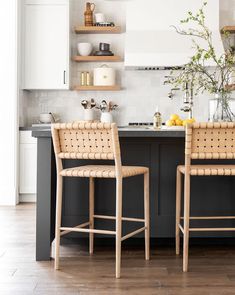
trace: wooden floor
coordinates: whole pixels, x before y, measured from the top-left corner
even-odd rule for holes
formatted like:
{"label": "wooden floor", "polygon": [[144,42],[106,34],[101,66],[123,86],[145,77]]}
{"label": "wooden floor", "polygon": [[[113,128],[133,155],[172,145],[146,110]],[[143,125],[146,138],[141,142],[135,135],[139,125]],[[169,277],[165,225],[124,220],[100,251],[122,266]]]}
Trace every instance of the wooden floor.
{"label": "wooden floor", "polygon": [[155,294],[164,295],[193,295],[218,295],[235,294],[235,247],[196,247],[190,248],[190,273],[182,274],[182,259],[175,256],[173,248],[161,248],[152,250],[152,259],[148,263],[144,259],[144,252],[137,249],[128,249],[123,250],[122,269],[122,277],[119,281],[114,278],[114,249],[101,249],[96,247],[94,256],[90,257],[87,253],[87,249],[72,245],[63,246],[61,263],[62,269],[54,272],[53,262],[35,262],[35,206],[28,204],[15,207],[0,207],[0,294],[24,294],[47,294],[108,295],[124,294],[139,295]]}

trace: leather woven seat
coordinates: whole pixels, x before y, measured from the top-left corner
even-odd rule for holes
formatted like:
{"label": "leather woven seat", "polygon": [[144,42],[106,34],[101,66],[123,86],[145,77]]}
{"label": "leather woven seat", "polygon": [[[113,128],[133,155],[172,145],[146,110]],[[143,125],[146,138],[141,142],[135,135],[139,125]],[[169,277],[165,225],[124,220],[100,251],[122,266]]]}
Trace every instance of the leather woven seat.
{"label": "leather woven seat", "polygon": [[[180,230],[183,234],[183,271],[188,272],[189,238],[190,232],[221,231],[235,231],[235,227],[196,227],[189,222],[192,220],[222,220],[235,219],[235,216],[191,216],[191,202],[190,198],[191,188],[191,176],[235,176],[235,166],[233,161],[235,160],[235,122],[204,122],[200,123],[189,124],[186,126],[185,147],[185,165],[181,165],[177,167],[176,196],[176,254],[180,255]],[[192,160],[208,161],[210,160],[231,160],[230,164],[208,164],[208,162],[206,164],[192,165]],[[182,174],[184,177],[184,188],[183,201],[184,205],[182,210]],[[202,205],[204,209],[204,200],[202,200]],[[183,216],[180,215],[183,210]]]}
{"label": "leather woven seat", "polygon": [[[68,177],[85,177],[106,178],[116,178],[116,175],[115,166],[107,165],[87,165],[85,166],[76,167],[65,169],[63,169],[60,173],[61,176]],[[125,177],[129,177],[139,175],[141,175],[148,172],[148,168],[144,167],[128,166],[123,166],[121,167],[122,171],[122,176]]]}
{"label": "leather woven seat", "polygon": [[[190,175],[195,176],[217,176],[215,175],[222,176],[234,176],[235,174],[235,165],[191,165],[190,168]],[[177,167],[181,173],[185,174],[185,166],[183,165],[181,165]]]}
{"label": "leather woven seat", "polygon": [[[55,269],[59,269],[59,261],[60,237],[71,232],[89,233],[89,252],[93,255],[94,245],[94,234],[110,235],[114,235],[116,240],[116,278],[120,278],[121,262],[121,245],[123,241],[143,232],[145,236],[145,259],[149,261],[150,255],[150,221],[149,214],[150,210],[149,197],[149,167],[122,166],[120,145],[118,131],[116,124],[111,124],[99,122],[93,122],[77,121],[79,122],[55,124],[52,125],[52,135],[57,169],[56,210],[55,249]],[[63,177],[85,177],[89,178],[89,221],[71,227],[67,226],[61,226],[63,185]],[[144,205],[143,203],[144,218],[135,218],[122,215],[123,207],[122,208],[123,188],[123,178],[134,176],[142,174],[144,182],[143,189]],[[111,178],[116,180],[116,212],[115,216],[95,214],[95,178]],[[88,160],[102,161],[102,165],[86,165],[64,169],[62,160],[83,160],[90,161]],[[115,230],[108,230],[100,229],[95,227],[95,219],[102,219],[116,222]],[[124,235],[122,233],[122,221],[126,221],[140,224],[134,227],[136,229]],[[105,160],[114,162],[114,165],[103,165]],[[133,198],[132,202],[136,202]]]}

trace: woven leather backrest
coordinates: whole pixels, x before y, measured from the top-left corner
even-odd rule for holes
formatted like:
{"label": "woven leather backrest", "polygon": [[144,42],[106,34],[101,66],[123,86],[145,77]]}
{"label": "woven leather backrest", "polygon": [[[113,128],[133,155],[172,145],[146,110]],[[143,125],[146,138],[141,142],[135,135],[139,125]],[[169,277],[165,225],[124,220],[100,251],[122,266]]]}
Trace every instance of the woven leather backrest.
{"label": "woven leather backrest", "polygon": [[214,123],[196,123],[187,125],[186,132],[186,147],[185,151],[186,155],[190,155],[191,159],[235,159],[235,123],[219,122]]}
{"label": "woven leather backrest", "polygon": [[95,122],[96,123],[85,122],[81,121],[81,122],[70,123],[54,124],[53,123],[52,130],[53,141],[55,152],[59,158],[64,159],[91,159],[114,160],[116,156],[120,155],[120,151],[117,127],[115,124],[110,124]]}

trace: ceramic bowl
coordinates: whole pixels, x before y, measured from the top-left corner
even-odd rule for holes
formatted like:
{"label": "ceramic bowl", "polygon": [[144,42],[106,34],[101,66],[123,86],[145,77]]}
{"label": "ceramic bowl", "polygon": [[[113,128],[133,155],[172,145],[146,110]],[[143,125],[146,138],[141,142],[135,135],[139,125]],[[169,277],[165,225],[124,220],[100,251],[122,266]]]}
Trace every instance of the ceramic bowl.
{"label": "ceramic bowl", "polygon": [[89,56],[92,52],[93,47],[91,43],[78,43],[77,46],[78,51],[79,55],[84,56]]}

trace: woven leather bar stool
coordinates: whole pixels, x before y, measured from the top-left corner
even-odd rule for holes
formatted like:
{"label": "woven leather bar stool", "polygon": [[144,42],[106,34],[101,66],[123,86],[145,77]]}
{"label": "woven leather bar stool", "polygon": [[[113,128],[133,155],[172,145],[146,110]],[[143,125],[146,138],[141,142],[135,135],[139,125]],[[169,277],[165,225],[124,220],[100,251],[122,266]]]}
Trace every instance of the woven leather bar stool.
{"label": "woven leather bar stool", "polygon": [[[120,278],[121,254],[121,242],[141,232],[145,231],[145,259],[149,260],[150,251],[149,249],[150,229],[149,220],[149,169],[145,167],[122,166],[118,133],[116,125],[114,124],[82,122],[72,123],[52,124],[52,135],[57,167],[57,185],[56,208],[56,222],[55,245],[55,269],[59,269],[59,249],[61,236],[70,232],[80,232],[89,233],[89,248],[91,255],[93,252],[94,234],[101,234],[114,235],[116,238],[116,278]],[[62,177],[85,177],[89,178],[89,221],[74,227],[65,227],[61,226],[62,197]],[[144,175],[144,219],[138,218],[134,218],[122,217],[122,179],[128,177],[137,175]],[[116,178],[116,216],[94,215],[94,178]],[[63,170],[62,159],[113,160],[115,165],[89,165],[76,167]],[[94,229],[94,219],[96,218],[116,220],[116,231]],[[136,222],[143,223],[142,227],[122,237],[122,221]]]}
{"label": "woven leather bar stool", "polygon": [[[190,180],[191,176],[235,176],[235,165],[226,165],[222,164],[216,165],[191,165],[191,159],[198,159],[202,160],[211,159],[215,159],[219,160],[226,159],[235,159],[235,123],[196,123],[187,125],[186,130],[185,155],[185,166],[181,165],[177,167],[176,203],[176,254],[180,254],[180,230],[183,234],[183,271],[188,272],[188,259],[189,233],[192,231],[235,231],[235,228],[190,228],[190,219],[199,220],[212,220],[235,219],[235,217],[231,216],[191,217],[190,214]],[[181,178],[184,174],[184,216],[181,218]],[[183,227],[181,224],[181,219],[183,219]]]}

